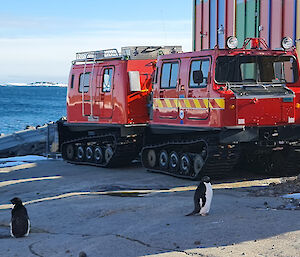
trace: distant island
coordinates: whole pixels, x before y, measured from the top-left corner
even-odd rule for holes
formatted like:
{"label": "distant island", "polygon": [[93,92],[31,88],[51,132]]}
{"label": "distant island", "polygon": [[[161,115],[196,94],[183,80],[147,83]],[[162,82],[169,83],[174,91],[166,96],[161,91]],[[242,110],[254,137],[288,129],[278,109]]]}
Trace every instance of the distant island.
{"label": "distant island", "polygon": [[67,87],[67,84],[51,82],[41,81],[37,81],[39,82],[33,82],[28,84],[26,83],[6,83],[0,84],[0,86],[21,86],[40,87]]}

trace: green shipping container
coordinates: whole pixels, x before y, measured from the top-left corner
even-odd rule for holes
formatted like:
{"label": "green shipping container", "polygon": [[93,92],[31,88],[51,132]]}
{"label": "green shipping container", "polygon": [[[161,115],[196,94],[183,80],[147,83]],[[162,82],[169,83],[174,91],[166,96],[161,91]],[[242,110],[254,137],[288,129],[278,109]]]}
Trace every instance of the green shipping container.
{"label": "green shipping container", "polygon": [[239,43],[239,47],[242,47],[245,38],[254,37],[258,37],[259,33],[259,27],[258,25],[260,20],[259,13],[260,13],[259,6],[259,2],[261,1],[255,0],[246,0],[248,1],[241,0],[237,0],[236,3],[236,33]]}

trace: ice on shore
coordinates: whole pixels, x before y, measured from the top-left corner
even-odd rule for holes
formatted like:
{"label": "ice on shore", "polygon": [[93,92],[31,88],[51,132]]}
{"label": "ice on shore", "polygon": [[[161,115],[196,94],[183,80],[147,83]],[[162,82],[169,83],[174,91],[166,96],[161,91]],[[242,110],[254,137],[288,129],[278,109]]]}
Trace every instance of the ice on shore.
{"label": "ice on shore", "polygon": [[29,162],[33,162],[38,161],[48,160],[48,158],[46,157],[34,155],[28,155],[26,156],[20,156],[5,158],[0,158],[0,168],[11,167],[20,165],[25,164]]}
{"label": "ice on shore", "polygon": [[300,201],[300,193],[295,193],[291,194],[287,194],[282,196],[282,197],[292,199],[299,199]]}

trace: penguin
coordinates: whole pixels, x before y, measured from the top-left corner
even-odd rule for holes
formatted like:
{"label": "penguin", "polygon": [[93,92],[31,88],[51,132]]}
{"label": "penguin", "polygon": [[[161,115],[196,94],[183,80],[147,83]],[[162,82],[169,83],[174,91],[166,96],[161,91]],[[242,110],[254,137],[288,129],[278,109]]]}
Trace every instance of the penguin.
{"label": "penguin", "polygon": [[22,202],[20,198],[14,197],[16,198],[14,198],[10,200],[11,202],[14,206],[11,212],[11,214],[10,233],[12,237],[17,238],[21,237],[28,236],[30,229],[30,222],[27,211]]}
{"label": "penguin", "polygon": [[201,214],[199,215],[204,216],[208,215],[210,208],[213,195],[213,193],[212,186],[210,182],[210,178],[208,176],[204,176],[198,186],[195,192],[194,197],[194,209],[192,213],[185,215],[187,216],[191,216],[197,214]]}

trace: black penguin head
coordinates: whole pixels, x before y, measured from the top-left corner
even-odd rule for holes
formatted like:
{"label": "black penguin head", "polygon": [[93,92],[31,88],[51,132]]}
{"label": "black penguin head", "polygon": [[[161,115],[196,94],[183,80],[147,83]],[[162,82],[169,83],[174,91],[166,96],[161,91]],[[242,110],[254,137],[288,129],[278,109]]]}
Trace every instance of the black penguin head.
{"label": "black penguin head", "polygon": [[18,205],[22,204],[22,200],[20,198],[16,197],[10,200],[10,202],[14,205]]}
{"label": "black penguin head", "polygon": [[211,182],[210,181],[210,177],[206,176],[202,177],[201,181],[207,183]]}

